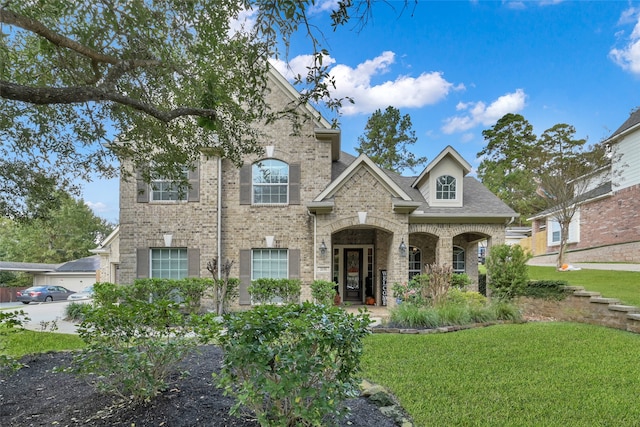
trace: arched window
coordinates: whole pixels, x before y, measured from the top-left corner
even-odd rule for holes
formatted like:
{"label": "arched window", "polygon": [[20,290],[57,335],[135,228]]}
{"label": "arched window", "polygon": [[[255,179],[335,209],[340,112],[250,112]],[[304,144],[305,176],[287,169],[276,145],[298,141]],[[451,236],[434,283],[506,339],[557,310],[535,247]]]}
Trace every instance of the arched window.
{"label": "arched window", "polygon": [[465,251],[461,247],[455,246],[453,248],[453,259],[452,263],[453,267],[453,273],[465,273]]}
{"label": "arched window", "polygon": [[420,249],[414,246],[409,246],[409,281],[415,276],[421,273],[421,253]]}
{"label": "arched window", "polygon": [[289,172],[289,166],[287,163],[273,159],[267,159],[252,164],[253,201],[254,204],[288,204]]}
{"label": "arched window", "polygon": [[456,199],[456,179],[453,177],[448,175],[444,175],[437,178],[436,187],[436,199],[441,200],[451,200]]}

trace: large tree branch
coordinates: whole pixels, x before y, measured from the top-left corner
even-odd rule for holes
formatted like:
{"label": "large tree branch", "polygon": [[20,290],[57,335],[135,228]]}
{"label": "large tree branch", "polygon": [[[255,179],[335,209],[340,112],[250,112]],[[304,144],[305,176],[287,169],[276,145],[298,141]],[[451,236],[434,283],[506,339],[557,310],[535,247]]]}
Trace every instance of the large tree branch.
{"label": "large tree branch", "polygon": [[63,104],[73,104],[77,103],[110,101],[133,108],[148,114],[163,122],[169,122],[177,118],[185,116],[196,116],[216,119],[215,110],[203,108],[181,107],[168,111],[162,110],[155,106],[121,94],[90,86],[84,86],[60,88],[33,87],[15,84],[10,82],[0,80],[0,98],[40,105]]}
{"label": "large tree branch", "polygon": [[[5,23],[10,25],[14,25],[23,29],[34,33],[46,39],[55,45],[64,48],[70,49],[96,62],[112,64],[118,64],[122,61],[120,58],[104,54],[79,43],[50,29],[40,22],[18,14],[3,7],[0,7],[0,23]],[[156,60],[131,60],[127,62],[133,67],[141,67],[156,66],[161,63]]]}

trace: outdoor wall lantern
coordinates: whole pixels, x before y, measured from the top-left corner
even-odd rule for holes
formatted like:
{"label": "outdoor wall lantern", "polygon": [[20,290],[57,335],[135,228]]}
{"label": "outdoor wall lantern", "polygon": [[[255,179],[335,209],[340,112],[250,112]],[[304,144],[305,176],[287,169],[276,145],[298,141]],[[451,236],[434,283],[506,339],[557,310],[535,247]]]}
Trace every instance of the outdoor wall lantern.
{"label": "outdoor wall lantern", "polygon": [[325,258],[327,251],[327,247],[324,240],[323,239],[319,247],[321,257]]}
{"label": "outdoor wall lantern", "polygon": [[403,238],[399,247],[399,253],[401,257],[406,257],[407,255],[407,247],[404,241],[404,239]]}

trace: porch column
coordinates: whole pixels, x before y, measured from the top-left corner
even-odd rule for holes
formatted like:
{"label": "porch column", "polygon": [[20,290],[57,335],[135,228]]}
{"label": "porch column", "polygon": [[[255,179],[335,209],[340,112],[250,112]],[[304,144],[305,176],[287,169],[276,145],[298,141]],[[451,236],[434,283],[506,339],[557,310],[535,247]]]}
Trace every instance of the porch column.
{"label": "porch column", "polygon": [[445,235],[441,235],[438,239],[436,244],[435,259],[436,264],[441,266],[444,265],[452,266],[453,256],[453,240],[451,236]]}
{"label": "porch column", "polygon": [[[393,295],[392,287],[394,283],[402,283],[408,281],[408,234],[394,233],[389,251],[389,267],[387,271],[387,307],[392,308],[396,307],[396,301]],[[399,247],[403,241],[407,248],[407,252],[405,256],[401,256]]]}

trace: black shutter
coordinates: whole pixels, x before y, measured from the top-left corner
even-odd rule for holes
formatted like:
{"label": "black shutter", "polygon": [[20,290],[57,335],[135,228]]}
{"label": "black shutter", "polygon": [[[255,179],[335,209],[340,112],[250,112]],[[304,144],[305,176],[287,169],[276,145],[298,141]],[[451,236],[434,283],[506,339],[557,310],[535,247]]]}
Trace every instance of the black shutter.
{"label": "black shutter", "polygon": [[144,180],[141,171],[137,171],[136,176],[136,201],[139,203],[149,203],[149,195],[150,187]]}
{"label": "black shutter", "polygon": [[150,250],[147,248],[138,248],[136,252],[136,278],[148,278],[150,274],[149,273],[149,262]]}
{"label": "black shutter", "polygon": [[200,277],[200,250],[196,248],[188,248],[187,251],[188,267],[188,271],[187,273],[188,277]]}
{"label": "black shutter", "polygon": [[300,249],[288,249],[289,257],[289,279],[300,279]]}
{"label": "black shutter", "polygon": [[199,202],[200,182],[200,175],[199,162],[196,162],[194,170],[189,170],[188,175],[188,179],[190,186],[188,190],[188,202]]}
{"label": "black shutter", "polygon": [[251,250],[240,250],[240,254],[239,259],[240,259],[239,266],[240,271],[239,276],[240,281],[239,290],[239,301],[240,305],[251,305],[251,299],[249,294],[248,289],[251,284]]}
{"label": "black shutter", "polygon": [[252,202],[252,179],[251,175],[252,171],[252,165],[243,165],[240,169],[240,205],[250,205]]}
{"label": "black shutter", "polygon": [[300,164],[289,164],[289,204],[294,205],[300,205],[300,189],[301,173],[301,169]]}

